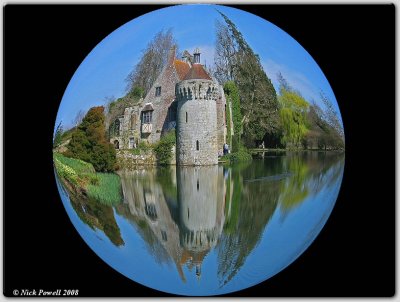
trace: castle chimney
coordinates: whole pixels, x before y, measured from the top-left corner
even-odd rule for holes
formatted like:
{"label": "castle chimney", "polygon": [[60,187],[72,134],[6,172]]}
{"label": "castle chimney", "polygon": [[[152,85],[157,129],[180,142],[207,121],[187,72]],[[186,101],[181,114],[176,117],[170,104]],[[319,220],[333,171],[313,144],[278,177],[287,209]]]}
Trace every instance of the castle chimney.
{"label": "castle chimney", "polygon": [[199,64],[200,62],[200,52],[199,48],[196,48],[193,54],[194,56],[194,61],[195,65],[196,63]]}
{"label": "castle chimney", "polygon": [[174,44],[170,49],[168,57],[168,65],[173,65],[175,58],[176,47]]}

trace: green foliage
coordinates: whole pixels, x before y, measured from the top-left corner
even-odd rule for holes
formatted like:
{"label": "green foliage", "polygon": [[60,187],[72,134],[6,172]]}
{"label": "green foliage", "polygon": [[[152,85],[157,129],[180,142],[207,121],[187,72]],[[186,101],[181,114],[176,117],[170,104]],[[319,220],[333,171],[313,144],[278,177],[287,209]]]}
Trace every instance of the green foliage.
{"label": "green foliage", "polygon": [[344,129],[339,117],[339,113],[337,111],[334,107],[332,103],[326,95],[322,92],[320,93],[321,99],[326,108],[324,114],[326,122],[328,123],[330,127],[334,129],[336,133],[340,136],[343,141],[343,145],[344,143]]}
{"label": "green foliage", "polygon": [[61,122],[60,122],[57,127],[54,135],[53,144],[53,148],[57,147],[62,144],[63,127]]}
{"label": "green foliage", "polygon": [[221,26],[217,30],[216,61],[216,76],[220,81],[229,80],[233,80],[237,86],[239,92],[241,113],[243,117],[240,122],[243,126],[243,132],[242,136],[244,144],[248,147],[254,147],[256,140],[262,140],[266,134],[273,135],[278,131],[279,117],[277,95],[271,81],[267,76],[260,62],[260,58],[253,51],[233,22],[225,15],[220,12],[227,26]]}
{"label": "green foliage", "polygon": [[61,163],[70,167],[77,173],[82,174],[80,175],[91,173],[95,173],[95,171],[92,164],[86,162],[82,160],[71,158],[66,157],[58,153],[54,153],[53,156],[56,159],[61,162]]}
{"label": "green foliage", "polygon": [[122,199],[121,182],[119,176],[115,174],[109,173],[97,173],[98,183],[94,184],[88,184],[87,190],[88,196],[92,197],[104,204],[109,205],[114,205],[120,203]]}
{"label": "green foliage", "polygon": [[233,170],[229,174],[226,185],[227,185],[226,198],[225,202],[226,204],[225,211],[226,219],[224,225],[224,232],[227,234],[231,234],[235,233],[240,214],[239,212],[241,196],[243,184],[240,178],[240,174],[238,170]]}
{"label": "green foliage", "polygon": [[128,151],[134,155],[136,155],[145,154],[154,149],[154,146],[144,141],[140,141],[142,142],[139,142],[136,148],[132,149],[128,149]]}
{"label": "green foliage", "polygon": [[282,182],[282,186],[280,200],[280,205],[284,211],[287,211],[294,208],[303,202],[310,192],[309,191],[308,186],[304,184],[306,180],[310,175],[308,166],[301,156],[296,156],[292,157],[288,156],[288,169],[292,174],[289,178]]}
{"label": "green foliage", "polygon": [[[240,106],[240,100],[239,91],[236,85],[233,81],[227,81],[224,86],[224,91],[228,97],[227,99],[232,109],[232,119],[234,131],[234,136],[232,139],[231,148],[233,152],[237,152],[239,150],[241,142],[242,126],[242,116]],[[228,108],[227,113],[227,123],[230,129],[230,111]],[[229,131],[228,133],[228,138],[231,138]],[[228,117],[228,112],[229,114],[229,120]]]}
{"label": "green foliage", "polygon": [[106,132],[104,122],[104,107],[100,106],[91,108],[81,122],[77,129],[72,135],[66,154],[69,157],[77,158],[92,164],[96,171],[101,172],[113,172],[116,161],[116,154],[113,145],[108,142],[106,138]]}
{"label": "green foliage", "polygon": [[144,141],[140,141],[138,144],[137,148],[140,150],[141,150],[145,153],[146,153],[153,148],[152,147],[149,143],[148,143]]}
{"label": "green foliage", "polygon": [[176,184],[172,179],[171,175],[177,171],[173,170],[172,170],[170,166],[163,166],[165,167],[161,167],[157,168],[156,173],[156,179],[157,181],[161,186],[164,194],[167,199],[176,200],[178,199],[177,185]]}
{"label": "green foliage", "polygon": [[76,130],[78,128],[74,127],[72,128],[67,130],[62,133],[62,137],[61,138],[62,142],[64,142],[72,138],[72,135]]}
{"label": "green foliage", "polygon": [[230,109],[232,105],[231,106],[231,102],[229,98],[226,98],[226,117],[227,133],[226,140],[227,138],[227,142],[231,147],[232,145],[232,130],[231,115],[231,111]]}
{"label": "green foliage", "polygon": [[121,184],[119,176],[115,174],[105,173],[96,173],[96,172],[92,164],[86,162],[79,159],[71,158],[66,157],[58,153],[53,153],[53,158],[58,176],[63,180],[67,180],[71,184],[75,186],[75,188],[86,191],[88,196],[97,200],[104,204],[110,205],[118,203],[122,200]]}
{"label": "green foliage", "polygon": [[143,88],[139,86],[135,86],[129,93],[128,96],[134,100],[136,102],[140,100],[140,98],[143,98],[144,96],[144,90]]}
{"label": "green foliage", "polygon": [[344,140],[344,136],[341,135],[337,128],[330,125],[324,118],[325,115],[321,108],[314,102],[310,107],[309,111],[307,115],[307,126],[310,130],[306,135],[303,140],[303,147],[311,149],[344,149],[345,147]]}
{"label": "green foliage", "polygon": [[154,148],[157,160],[160,165],[169,165],[172,158],[172,154],[171,150],[172,148],[176,143],[176,139],[175,130],[172,130],[168,132],[168,133],[161,137],[160,141],[158,142]]}
{"label": "green foliage", "polygon": [[135,149],[130,149],[130,152],[134,155],[140,155],[141,153],[140,149],[138,148],[133,148]]}
{"label": "green foliage", "polygon": [[85,186],[86,184],[94,181],[93,178],[95,171],[92,165],[83,161],[78,159],[68,158],[58,153],[53,153],[53,160],[55,165],[56,171],[59,177],[68,181],[72,184],[78,186]]}
{"label": "green foliage", "polygon": [[279,101],[281,105],[280,115],[283,132],[282,143],[286,145],[286,147],[293,148],[300,148],[303,140],[308,131],[306,124],[306,117],[307,111],[309,104],[298,92],[291,90],[287,90],[281,86],[280,92]]}
{"label": "green foliage", "polygon": [[56,170],[57,173],[59,177],[66,180],[71,183],[77,186],[80,180],[76,172],[70,167],[61,162],[59,159],[55,158],[53,158]]}
{"label": "green foliage", "polygon": [[104,232],[111,242],[117,246],[120,246],[124,244],[124,242],[121,236],[120,230],[115,220],[113,207],[104,204],[100,202],[96,199],[88,196],[83,197],[80,195],[74,194],[74,192],[69,191],[69,195],[72,207],[76,212],[79,218],[92,229],[98,229]]}
{"label": "green foliage", "polygon": [[223,161],[228,161],[231,163],[245,162],[249,162],[252,161],[252,156],[247,149],[247,148],[242,145],[238,148],[240,149],[236,152],[233,152],[225,155],[220,158]]}

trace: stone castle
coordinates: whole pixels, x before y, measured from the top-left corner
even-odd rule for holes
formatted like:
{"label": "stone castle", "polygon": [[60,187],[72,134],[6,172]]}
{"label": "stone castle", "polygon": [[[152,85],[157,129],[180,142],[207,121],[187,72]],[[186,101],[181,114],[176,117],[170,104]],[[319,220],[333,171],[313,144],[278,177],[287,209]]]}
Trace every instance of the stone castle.
{"label": "stone castle", "polygon": [[[160,261],[169,259],[176,266],[178,274],[185,283],[186,279],[184,267],[188,269],[187,273],[194,272],[197,278],[201,278],[202,265],[205,258],[217,245],[218,241],[222,234],[225,221],[225,203],[231,204],[233,191],[227,189],[228,185],[232,189],[234,185],[230,177],[224,177],[228,172],[222,166],[216,165],[198,167],[185,166],[176,168],[172,167],[170,171],[172,185],[177,187],[177,196],[165,194],[165,187],[158,181],[155,170],[145,170],[125,171],[120,174],[122,186],[125,198],[121,207],[127,207],[130,211],[124,215],[136,224],[140,221],[147,226],[140,231],[140,235],[149,246],[148,250]],[[131,181],[133,174],[137,177],[135,181]]]}
{"label": "stone castle", "polygon": [[200,52],[197,48],[192,55],[188,51],[184,52],[181,60],[177,59],[175,53],[175,48],[171,48],[168,57],[167,63],[144,99],[134,106],[125,108],[124,114],[111,123],[116,130],[110,140],[114,145],[116,149],[133,149],[141,142],[154,143],[160,140],[161,136],[172,129],[176,129],[176,164],[181,165],[213,165],[218,163],[218,157],[223,151],[223,146],[226,141],[226,101],[222,86],[208,73],[200,63]]}

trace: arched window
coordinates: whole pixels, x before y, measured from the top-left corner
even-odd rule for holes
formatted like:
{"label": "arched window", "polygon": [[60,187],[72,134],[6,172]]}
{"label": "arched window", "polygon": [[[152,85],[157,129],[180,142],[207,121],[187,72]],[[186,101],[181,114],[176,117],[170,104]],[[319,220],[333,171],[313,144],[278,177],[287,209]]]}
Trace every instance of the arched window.
{"label": "arched window", "polygon": [[119,149],[119,142],[120,141],[116,140],[115,139],[114,144],[115,149]]}
{"label": "arched window", "polygon": [[196,144],[196,150],[199,151],[199,142],[197,139]]}

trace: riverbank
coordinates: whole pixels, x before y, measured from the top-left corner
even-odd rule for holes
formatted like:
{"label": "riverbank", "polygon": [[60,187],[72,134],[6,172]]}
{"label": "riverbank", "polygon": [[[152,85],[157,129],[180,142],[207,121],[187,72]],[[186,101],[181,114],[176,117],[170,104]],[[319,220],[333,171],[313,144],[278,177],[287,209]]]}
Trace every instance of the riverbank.
{"label": "riverbank", "polygon": [[53,155],[53,159],[55,166],[57,175],[64,185],[70,191],[82,197],[87,196],[97,200],[101,203],[107,205],[112,205],[120,203],[122,199],[121,182],[119,176],[113,173],[100,173],[95,171],[92,164],[86,162],[78,159],[65,157],[61,154],[54,152]]}

